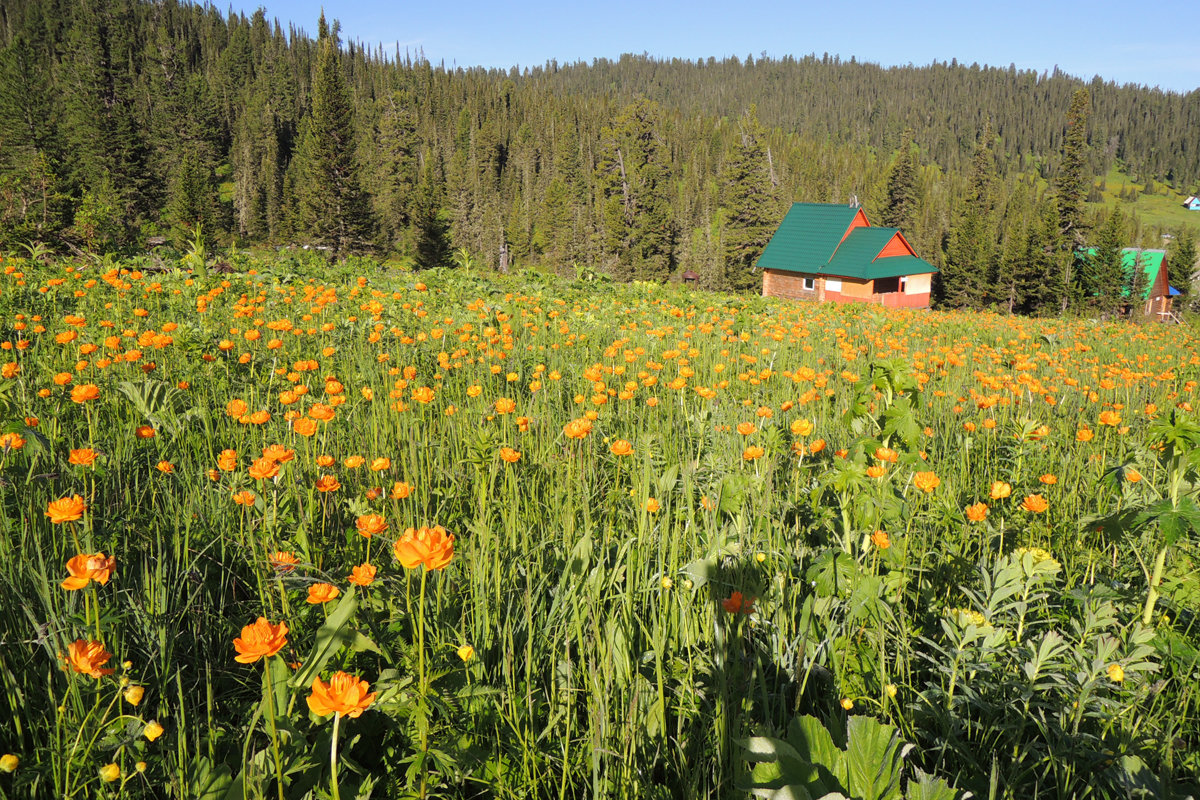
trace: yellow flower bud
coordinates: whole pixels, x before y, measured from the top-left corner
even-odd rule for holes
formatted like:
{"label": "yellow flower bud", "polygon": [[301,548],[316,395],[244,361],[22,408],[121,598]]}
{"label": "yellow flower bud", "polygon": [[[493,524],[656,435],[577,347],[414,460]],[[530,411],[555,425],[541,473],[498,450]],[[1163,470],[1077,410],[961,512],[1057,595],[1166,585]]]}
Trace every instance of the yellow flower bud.
{"label": "yellow flower bud", "polygon": [[135,767],[136,771],[140,773],[144,773],[147,768],[147,763],[144,761],[139,761],[135,763]]}
{"label": "yellow flower bud", "polygon": [[893,699],[897,696],[898,689],[896,685],[892,683],[890,683],[885,686],[885,690],[889,698]]}
{"label": "yellow flower bud", "polygon": [[470,644],[465,644],[457,649],[457,654],[463,662],[467,662],[471,660],[475,657],[475,650]]}
{"label": "yellow flower bud", "polygon": [[663,589],[671,589],[673,585],[672,579],[668,576],[664,576],[661,581],[661,585]]}
{"label": "yellow flower bud", "polygon": [[1124,680],[1125,674],[1123,668],[1118,663],[1112,663],[1107,668],[1107,676],[1114,682],[1120,683]]}
{"label": "yellow flower bud", "polygon": [[123,694],[125,700],[133,706],[137,706],[141,701],[144,695],[145,688],[137,684],[128,686]]}
{"label": "yellow flower bud", "polygon": [[143,734],[147,740],[152,742],[158,738],[163,734],[164,730],[163,726],[155,720],[148,723],[144,729]]}
{"label": "yellow flower bud", "polygon": [[853,709],[854,705],[853,701],[849,698],[843,698],[840,702],[841,706],[844,710],[849,711]]}
{"label": "yellow flower bud", "polygon": [[15,771],[19,764],[19,757],[13,754],[6,754],[0,757],[0,771],[7,773],[11,773]]}
{"label": "yellow flower bud", "polygon": [[120,779],[121,775],[121,768],[115,763],[110,763],[100,768],[99,773],[101,779],[106,783],[110,783]]}

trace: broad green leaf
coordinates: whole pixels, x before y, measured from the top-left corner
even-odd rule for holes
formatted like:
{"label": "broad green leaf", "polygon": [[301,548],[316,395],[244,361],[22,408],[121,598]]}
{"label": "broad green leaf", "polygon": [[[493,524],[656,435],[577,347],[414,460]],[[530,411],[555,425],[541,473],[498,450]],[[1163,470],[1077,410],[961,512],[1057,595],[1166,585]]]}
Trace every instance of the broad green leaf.
{"label": "broad green leaf", "polygon": [[358,606],[357,594],[351,591],[341,597],[325,622],[317,632],[313,649],[303,663],[302,667],[292,679],[291,686],[295,688],[308,687],[332,657],[344,646],[349,646],[354,643],[357,633],[348,625]]}

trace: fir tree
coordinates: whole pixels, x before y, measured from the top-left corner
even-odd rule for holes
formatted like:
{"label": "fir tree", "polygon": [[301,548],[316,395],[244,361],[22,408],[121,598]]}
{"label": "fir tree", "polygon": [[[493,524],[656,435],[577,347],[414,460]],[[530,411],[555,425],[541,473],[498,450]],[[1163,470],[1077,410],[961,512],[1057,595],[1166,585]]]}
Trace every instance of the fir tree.
{"label": "fir tree", "polygon": [[449,222],[442,208],[442,191],[443,180],[432,159],[427,156],[414,201],[413,221],[415,250],[414,261],[417,269],[428,269],[450,265],[452,258],[452,248],[449,236]]}
{"label": "fir tree", "polygon": [[[345,81],[336,40],[332,35],[324,35],[318,45],[319,52],[312,90],[312,105],[300,151],[301,167],[298,191],[300,228],[312,242],[329,247],[334,255],[364,249],[372,238],[372,225],[368,199],[361,187],[356,160],[353,112],[349,90]],[[322,14],[321,29],[327,29]]]}
{"label": "fir tree", "polygon": [[1123,265],[1123,249],[1126,245],[1125,219],[1119,205],[1114,207],[1103,226],[1096,233],[1094,251],[1081,259],[1079,278],[1080,289],[1085,303],[1101,314],[1112,314],[1122,305],[1126,298],[1127,283]]}
{"label": "fir tree", "polygon": [[1194,232],[1188,227],[1177,232],[1174,241],[1174,245],[1168,259],[1169,267],[1168,274],[1171,282],[1181,293],[1180,303],[1186,303],[1191,292],[1192,286],[1192,277],[1197,268],[1197,250]]}
{"label": "fir tree", "polygon": [[758,122],[756,107],[752,105],[739,121],[738,135],[722,176],[723,202],[726,213],[723,237],[725,264],[725,284],[736,291],[751,291],[759,286],[760,276],[750,270],[765,248],[778,224],[774,191],[770,178],[769,165],[764,145],[765,133]]}
{"label": "fir tree", "polygon": [[[995,264],[992,188],[994,181],[994,162],[990,147],[991,129],[989,123],[977,142],[968,193],[962,204],[961,216],[952,230],[943,278],[943,295],[946,303],[954,307],[982,307],[993,288],[990,284]],[[1011,296],[1014,287],[1010,280],[1008,289]]]}

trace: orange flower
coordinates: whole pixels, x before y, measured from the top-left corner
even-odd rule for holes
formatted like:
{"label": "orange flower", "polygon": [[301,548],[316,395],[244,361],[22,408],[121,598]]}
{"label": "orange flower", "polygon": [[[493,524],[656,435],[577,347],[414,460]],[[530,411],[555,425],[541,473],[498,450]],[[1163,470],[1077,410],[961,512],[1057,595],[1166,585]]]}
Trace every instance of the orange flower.
{"label": "orange flower", "polygon": [[326,454],[323,454],[316,456],[315,461],[318,466],[325,468],[331,467],[337,460],[331,455]]}
{"label": "orange flower", "polygon": [[20,434],[13,432],[0,434],[0,449],[10,450],[18,450],[25,446],[26,440]]}
{"label": "orange flower", "polygon": [[757,426],[751,422],[746,421],[738,424],[736,427],[738,433],[743,436],[748,436],[752,434],[757,430]]}
{"label": "orange flower", "polygon": [[826,449],[826,443],[824,439],[817,439],[809,444],[809,453],[815,455]]}
{"label": "orange flower", "polygon": [[405,568],[413,569],[422,564],[428,570],[441,570],[450,562],[454,554],[455,537],[447,532],[438,524],[432,528],[424,526],[418,529],[409,528],[394,544],[394,553],[396,558]]}
{"label": "orange flower", "polygon": [[1033,513],[1041,513],[1047,510],[1049,504],[1041,494],[1034,494],[1025,497],[1022,503],[1022,508],[1027,511]]}
{"label": "orange flower", "polygon": [[314,679],[312,686],[312,693],[307,699],[308,706],[313,713],[319,716],[327,716],[331,714],[342,714],[355,719],[376,699],[376,693],[369,691],[369,683],[339,670],[332,675],[328,684],[322,682],[319,677]]}
{"label": "orange flower", "polygon": [[78,639],[68,645],[68,653],[64,656],[60,655],[67,663],[64,669],[69,669],[77,673],[84,674],[97,679],[113,673],[115,669],[102,667],[113,657],[100,642]]}
{"label": "orange flower", "polygon": [[745,601],[743,593],[739,591],[734,591],[728,599],[722,600],[722,606],[726,612],[733,614],[742,613],[748,615],[754,612],[755,597]]}
{"label": "orange flower", "polygon": [[803,419],[796,419],[790,424],[790,429],[793,434],[799,436],[808,436],[814,429],[814,425],[810,421]]}
{"label": "orange flower", "polygon": [[418,402],[425,404],[431,403],[435,396],[435,392],[431,388],[422,386],[415,389],[412,393],[412,398]]}
{"label": "orange flower", "polygon": [[610,446],[610,451],[613,455],[620,456],[630,455],[633,449],[631,443],[623,439],[616,439]]}
{"label": "orange flower", "polygon": [[389,458],[385,457],[380,457],[373,460],[370,466],[372,471],[385,471],[391,467],[391,462]]}
{"label": "orange flower", "polygon": [[915,473],[913,481],[915,486],[925,492],[930,493],[939,486],[941,482],[939,477],[933,472],[926,471]]}
{"label": "orange flower", "polygon": [[236,451],[232,449],[224,449],[218,457],[218,469],[228,472],[236,469],[238,459]]}
{"label": "orange flower", "polygon": [[990,493],[991,499],[996,500],[1007,498],[1011,495],[1012,489],[1011,485],[1005,482],[1000,481],[996,481],[991,484]]}
{"label": "orange flower", "polygon": [[334,492],[342,486],[336,477],[332,475],[323,475],[317,480],[315,485],[318,490],[322,492]]}
{"label": "orange flower", "polygon": [[867,468],[865,473],[872,478],[880,478],[884,476],[887,471],[886,467],[879,465],[874,465]]}
{"label": "orange flower", "polygon": [[411,485],[405,482],[394,482],[390,494],[391,498],[395,500],[405,499],[405,498],[409,497],[413,489]]}
{"label": "orange flower", "polygon": [[244,491],[236,492],[232,495],[233,500],[236,504],[248,507],[254,505],[256,497],[254,493],[245,489]]}
{"label": "orange flower", "polygon": [[882,530],[876,530],[871,537],[872,544],[879,549],[888,549],[890,546],[890,539],[888,534]]}
{"label": "orange flower", "polygon": [[100,394],[99,389],[95,384],[88,383],[74,386],[71,392],[71,398],[73,402],[81,404],[90,401],[98,399]]}
{"label": "orange flower", "polygon": [[765,452],[762,447],[756,445],[752,445],[745,448],[742,455],[743,459],[749,461],[761,458]]}
{"label": "orange flower", "polygon": [[588,435],[591,431],[593,426],[591,421],[586,419],[575,419],[567,423],[563,429],[564,435],[573,439],[581,439]]}
{"label": "orange flower", "polygon": [[172,474],[174,471],[174,466],[170,461],[162,460],[155,466],[159,471],[165,474]]}
{"label": "orange flower", "polygon": [[106,557],[103,552],[94,554],[79,554],[70,559],[66,565],[69,577],[63,580],[61,585],[65,590],[72,591],[82,589],[88,585],[90,581],[94,580],[103,585],[107,583],[115,567],[115,557]]}
{"label": "orange flower", "polygon": [[248,410],[248,406],[246,402],[240,399],[233,399],[228,402],[225,408],[225,412],[229,417],[238,418],[246,414]]}
{"label": "orange flower", "polygon": [[522,453],[509,447],[502,447],[499,452],[501,459],[507,463],[515,463],[520,460]]}
{"label": "orange flower", "polygon": [[233,639],[233,644],[238,653],[234,661],[247,664],[253,663],[261,658],[273,656],[279,652],[287,642],[288,625],[284,622],[273,624],[261,615],[253,624],[243,627],[241,637]]}
{"label": "orange flower", "polygon": [[87,507],[80,495],[73,496],[51,501],[48,505],[45,515],[50,517],[52,524],[58,524],[79,520],[83,515]]}
{"label": "orange flower", "polygon": [[1039,479],[1040,482],[1046,485],[1055,485],[1058,481],[1057,475],[1052,474],[1048,473],[1040,476]]}
{"label": "orange flower", "polygon": [[494,402],[494,407],[497,414],[507,414],[515,411],[516,405],[513,400],[506,398],[500,398]]}
{"label": "orange flower", "polygon": [[250,477],[259,480],[271,479],[278,475],[280,468],[279,464],[271,458],[264,457],[254,461],[249,470]]}
{"label": "orange flower", "polygon": [[365,563],[352,568],[352,572],[348,578],[349,582],[356,585],[364,587],[370,586],[375,580],[377,569],[373,564]]}
{"label": "orange flower", "polygon": [[292,428],[299,436],[309,437],[315,434],[317,430],[317,426],[315,421],[306,417],[301,417],[292,422]]}
{"label": "orange flower", "polygon": [[977,502],[977,503],[966,507],[965,512],[968,519],[973,522],[980,522],[984,520],[988,514],[989,508],[985,503]]}
{"label": "orange flower", "polygon": [[1126,481],[1134,483],[1141,481],[1143,476],[1134,467],[1128,467],[1124,469],[1124,477]]}
{"label": "orange flower", "polygon": [[313,605],[322,604],[329,602],[335,599],[340,595],[340,591],[336,586],[326,583],[319,583],[309,586],[306,602]]}
{"label": "orange flower", "polygon": [[1120,415],[1111,410],[1105,410],[1100,413],[1098,420],[1099,424],[1114,427],[1118,426],[1121,421]]}
{"label": "orange flower", "polygon": [[96,461],[97,453],[90,448],[81,448],[77,449],[72,449],[69,454],[69,463],[73,465],[82,466],[90,466]]}
{"label": "orange flower", "polygon": [[881,446],[874,451],[874,457],[881,462],[895,463],[898,459],[898,453],[893,449]]}
{"label": "orange flower", "polygon": [[356,521],[356,527],[360,534],[367,538],[371,538],[374,535],[386,531],[388,527],[384,517],[381,515],[372,513],[358,517]]}
{"label": "orange flower", "polygon": [[272,460],[280,464],[284,464],[294,459],[295,455],[295,451],[278,444],[273,444],[263,448],[262,457]]}
{"label": "orange flower", "polygon": [[293,552],[277,551],[271,556],[270,561],[272,566],[281,573],[291,572],[299,562],[298,558]]}
{"label": "orange flower", "polygon": [[659,501],[654,498],[648,498],[645,503],[644,508],[648,513],[657,513],[661,507]]}
{"label": "orange flower", "polygon": [[156,431],[152,426],[146,425],[136,427],[135,432],[136,438],[145,439],[154,438],[156,435]]}
{"label": "orange flower", "polygon": [[324,404],[316,403],[309,410],[309,414],[313,419],[324,422],[327,422],[333,419],[336,413],[334,408]]}
{"label": "orange flower", "polygon": [[1093,430],[1087,427],[1081,427],[1076,434],[1076,440],[1080,442],[1088,442],[1092,440],[1095,434]]}

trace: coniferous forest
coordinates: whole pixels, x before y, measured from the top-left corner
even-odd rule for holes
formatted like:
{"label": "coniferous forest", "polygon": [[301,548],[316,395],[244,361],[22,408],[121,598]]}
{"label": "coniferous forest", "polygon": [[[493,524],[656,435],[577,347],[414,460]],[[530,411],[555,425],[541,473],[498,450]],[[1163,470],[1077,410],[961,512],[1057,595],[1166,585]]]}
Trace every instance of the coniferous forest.
{"label": "coniferous forest", "polygon": [[[1038,313],[1105,305],[1102,282],[1075,265],[1074,248],[1095,242],[1105,225],[1120,244],[1159,246],[1163,232],[1126,213],[1090,210],[1097,180],[1112,166],[1188,193],[1200,190],[1200,90],[1182,94],[1067,75],[948,63],[892,68],[831,57],[658,60],[644,56],[502,70],[437,66],[419,53],[385,52],[340,39],[337,22],[319,21],[316,37],[261,10],[249,17],[189,3],[125,0],[7,0],[0,8],[0,248],[48,252],[135,253],[162,239],[181,250],[200,240],[216,247],[314,245],[336,256],[357,253],[403,257],[419,268],[459,263],[498,269],[597,270],[621,279],[665,280],[693,270],[704,288],[754,291],[760,279],[749,270],[791,201],[861,202],[873,222],[900,226],[920,255],[942,268],[937,294],[943,305]],[[1172,247],[1194,256],[1193,233],[1173,230]]]}

